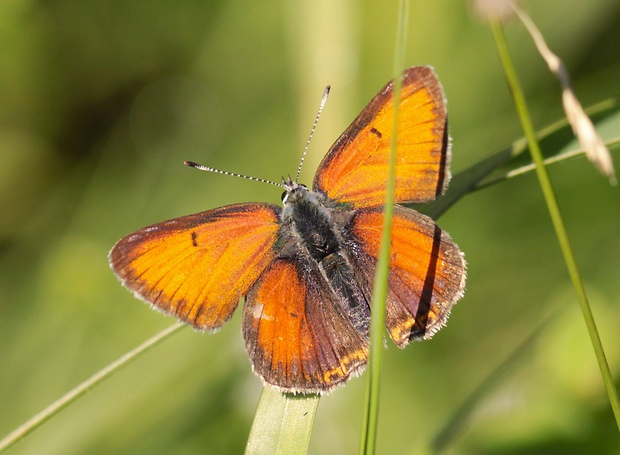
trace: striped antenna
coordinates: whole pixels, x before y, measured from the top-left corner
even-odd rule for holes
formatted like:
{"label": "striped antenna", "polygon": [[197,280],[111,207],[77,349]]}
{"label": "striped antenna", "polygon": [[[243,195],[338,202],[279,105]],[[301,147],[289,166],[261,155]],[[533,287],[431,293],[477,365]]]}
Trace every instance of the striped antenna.
{"label": "striped antenna", "polygon": [[312,138],[318,123],[321,114],[328,97],[331,88],[328,84],[324,90],[323,94],[317,114],[303,153],[301,159],[298,169],[295,181],[297,183],[299,179],[300,174],[309,146],[310,142]]}
{"label": "striped antenna", "polygon": [[212,172],[220,174],[232,176],[246,179],[265,183],[273,185],[283,188],[285,187],[283,185],[272,181],[260,178],[245,175],[226,171],[219,170],[211,167],[206,166],[190,161],[185,161],[184,164],[193,168],[200,170]]}

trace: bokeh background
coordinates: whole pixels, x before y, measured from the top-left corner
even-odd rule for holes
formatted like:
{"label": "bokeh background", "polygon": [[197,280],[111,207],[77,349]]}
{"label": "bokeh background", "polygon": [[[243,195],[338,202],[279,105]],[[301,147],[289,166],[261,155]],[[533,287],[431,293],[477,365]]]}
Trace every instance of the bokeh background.
{"label": "bokeh background", "polygon": [[[147,224],[240,201],[278,201],[281,190],[264,184],[195,171],[182,165],[184,159],[272,180],[295,172],[325,84],[332,84],[332,92],[309,151],[301,181],[309,182],[326,149],[392,74],[397,2],[343,0],[306,2],[57,0],[0,2],[0,436],[7,433],[86,378],[174,321],[142,304],[120,286],[107,266],[107,252],[118,239]],[[432,340],[399,351],[389,341],[385,356],[378,444],[379,453],[423,453],[471,395],[516,350],[521,354],[492,385],[484,386],[465,425],[447,441],[447,453],[509,454],[552,453],[620,453],[620,442],[598,370],[536,178],[528,174],[465,197],[439,221],[465,252],[470,266],[467,293],[455,308],[448,326]],[[203,335],[186,328],[121,371],[11,449],[10,454],[139,454],[242,453],[261,388],[243,350],[239,314],[216,335]],[[433,64],[449,97],[454,173],[518,139],[520,130],[487,26],[473,16],[467,1],[411,2],[406,64]],[[615,378],[620,378],[620,194],[581,157],[552,167],[551,174]],[[620,76],[620,3],[616,0],[542,0],[525,5],[553,48],[570,68],[578,97],[586,105],[618,95]],[[356,453],[359,439],[365,384],[364,376],[321,400],[311,444],[311,453]],[[519,23],[509,23],[507,35],[538,129],[562,117],[559,88]],[[551,319],[527,349],[518,347],[551,315]]]}

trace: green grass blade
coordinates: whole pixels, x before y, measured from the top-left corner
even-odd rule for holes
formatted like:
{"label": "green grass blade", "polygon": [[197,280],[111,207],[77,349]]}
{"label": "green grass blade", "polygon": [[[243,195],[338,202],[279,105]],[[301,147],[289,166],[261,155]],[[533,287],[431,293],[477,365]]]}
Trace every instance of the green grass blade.
{"label": "green grass blade", "polygon": [[163,330],[137,347],[122,356],[58,399],[49,406],[38,413],[29,420],[5,437],[0,442],[0,453],[4,451],[19,441],[76,400],[126,365],[162,341],[187,325],[179,322]]}
{"label": "green grass blade", "polygon": [[[543,152],[544,164],[552,164],[585,154],[579,143],[574,136],[572,129],[565,118],[548,126],[535,135]],[[620,141],[620,103],[618,99],[608,99],[591,107],[585,111],[591,115],[594,125],[609,149],[617,147]],[[476,189],[483,188],[491,184],[529,172],[536,168],[529,154],[522,154],[498,169],[496,173],[477,185]]]}
{"label": "green grass blade", "polygon": [[602,344],[573,252],[562,218],[554,191],[543,161],[543,156],[538,141],[536,137],[522,89],[512,62],[501,26],[496,22],[492,22],[491,26],[498,51],[513,100],[527,140],[532,158],[536,165],[536,171],[569,274],[576,293],[608,396],[618,426],[620,430],[620,402]]}
{"label": "green grass blade", "polygon": [[[530,172],[535,171],[536,167],[535,163],[530,163],[525,165],[511,169],[496,175],[478,184],[474,189],[478,190],[486,187]],[[574,149],[566,151],[562,150],[553,156],[545,159],[543,161],[546,166],[559,163],[570,159],[585,156],[585,151],[582,149]],[[604,143],[611,150],[620,146],[620,136]]]}
{"label": "green grass blade", "polygon": [[[520,138],[507,147],[474,164],[468,168],[454,175],[445,194],[431,203],[416,205],[408,204],[408,206],[437,219],[459,200],[467,194],[476,190],[481,189],[533,169],[531,159],[527,159],[528,144],[526,138]],[[553,123],[538,131],[535,135],[539,142],[544,145],[546,149],[552,151],[545,155],[547,162],[552,163],[561,161],[581,154],[574,150],[576,146],[571,128],[565,118]],[[612,98],[596,104],[585,110],[594,119],[596,127],[602,127],[601,134],[610,147],[617,145],[620,128],[620,99]]]}
{"label": "green grass blade", "polygon": [[262,391],[246,448],[246,454],[250,455],[275,454],[303,454],[307,453],[314,420],[319,402],[319,395],[289,394],[283,393],[266,385]]}
{"label": "green grass blade", "polygon": [[405,47],[408,13],[408,0],[400,0],[399,4],[395,51],[393,86],[394,120],[390,154],[389,171],[384,210],[384,218],[381,242],[373,290],[369,348],[368,370],[364,417],[359,452],[366,455],[375,453],[378,422],[381,362],[384,339],[386,298],[388,290],[388,279],[390,259],[391,231],[394,201],[395,181],[396,151],[399,107],[401,95],[402,77],[404,69],[404,51]]}

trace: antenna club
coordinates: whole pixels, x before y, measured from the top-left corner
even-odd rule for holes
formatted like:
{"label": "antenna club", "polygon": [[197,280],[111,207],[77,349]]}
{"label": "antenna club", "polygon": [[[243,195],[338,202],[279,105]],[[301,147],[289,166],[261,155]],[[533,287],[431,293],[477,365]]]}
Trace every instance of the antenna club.
{"label": "antenna club", "polygon": [[219,173],[227,173],[222,171],[216,170],[207,166],[202,165],[198,163],[191,161],[184,161],[184,164],[188,166],[199,170],[208,171]]}

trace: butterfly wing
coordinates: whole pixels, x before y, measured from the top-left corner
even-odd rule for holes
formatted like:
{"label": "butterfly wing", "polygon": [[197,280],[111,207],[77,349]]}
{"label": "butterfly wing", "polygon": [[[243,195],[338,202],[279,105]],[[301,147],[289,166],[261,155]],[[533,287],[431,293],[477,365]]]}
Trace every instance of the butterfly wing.
{"label": "butterfly wing", "polygon": [[[447,130],[447,115],[443,90],[431,67],[411,67],[403,75],[399,115],[395,196],[397,202],[421,202],[434,199],[444,191],[450,178],[449,173],[450,145]],[[393,97],[393,84],[391,81],[380,91],[334,144],[320,165],[314,180],[313,188],[334,200],[351,203],[358,207],[371,207],[381,205],[384,201],[394,118]]]}
{"label": "butterfly wing", "polygon": [[[445,324],[452,307],[463,294],[466,275],[466,265],[462,253],[446,232],[442,231],[432,219],[415,211],[399,206],[395,206],[392,225],[391,254],[388,296],[386,310],[386,326],[391,337],[398,346],[404,348],[411,340],[428,339]],[[383,222],[382,208],[358,210],[349,228],[358,247],[355,255],[351,255],[357,263],[356,270],[365,277],[359,278],[359,282],[372,282],[375,271],[376,259],[379,252]]]}
{"label": "butterfly wing", "polygon": [[160,223],[140,230],[119,241],[110,252],[109,258],[111,267],[126,287],[134,292],[136,296],[150,303],[163,312],[171,314],[201,330],[215,330],[228,320],[236,308],[240,299],[275,257],[274,246],[277,240],[279,225],[279,208],[273,205],[253,203],[232,205]]}
{"label": "butterfly wing", "polygon": [[267,383],[273,385],[286,392],[324,393],[345,382],[352,376],[358,374],[363,370],[367,356],[367,339],[354,328],[330,287],[316,267],[304,267],[297,258],[285,259],[278,258],[274,261],[249,291],[246,297],[243,326],[246,347],[253,364],[254,371]]}

